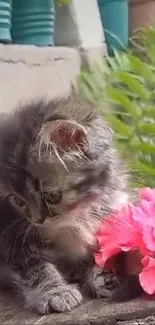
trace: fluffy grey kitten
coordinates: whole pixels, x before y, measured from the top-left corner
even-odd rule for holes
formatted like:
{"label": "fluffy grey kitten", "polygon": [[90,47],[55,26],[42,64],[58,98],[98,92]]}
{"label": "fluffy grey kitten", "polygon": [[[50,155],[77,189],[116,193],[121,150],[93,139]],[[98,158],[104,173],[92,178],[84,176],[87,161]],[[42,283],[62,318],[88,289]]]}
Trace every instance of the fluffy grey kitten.
{"label": "fluffy grey kitten", "polygon": [[119,208],[129,200],[127,176],[122,163],[114,147],[112,131],[102,118],[97,115],[93,106],[82,101],[74,94],[65,100],[47,103],[43,101],[21,107],[13,115],[1,117],[0,124],[0,256],[1,276],[5,274],[5,276],[26,306],[37,311],[43,315],[53,311],[61,312],[70,310],[82,302],[82,292],[90,293],[95,297],[114,297],[120,288],[124,278],[109,272],[101,270],[94,266],[94,253],[97,249],[95,233],[99,228],[104,217],[116,208]]}

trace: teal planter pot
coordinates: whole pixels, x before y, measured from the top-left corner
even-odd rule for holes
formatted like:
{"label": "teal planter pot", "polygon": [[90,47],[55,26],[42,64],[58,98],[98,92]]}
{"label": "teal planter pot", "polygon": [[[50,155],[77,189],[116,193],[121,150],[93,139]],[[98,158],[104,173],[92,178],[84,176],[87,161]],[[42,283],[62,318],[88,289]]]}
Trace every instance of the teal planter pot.
{"label": "teal planter pot", "polygon": [[39,46],[50,46],[54,45],[54,36],[55,14],[55,5],[54,0],[13,0],[12,15],[12,35],[13,43],[20,44],[29,44]]}
{"label": "teal planter pot", "polygon": [[12,9],[12,5],[11,0],[0,0],[0,42],[3,43],[10,43],[11,41],[11,21]]}
{"label": "teal planter pot", "polygon": [[98,0],[98,2],[100,13],[105,35],[105,39],[107,43],[108,49],[110,56],[113,52],[113,49],[123,50],[123,49],[128,47],[129,31],[129,0]]}

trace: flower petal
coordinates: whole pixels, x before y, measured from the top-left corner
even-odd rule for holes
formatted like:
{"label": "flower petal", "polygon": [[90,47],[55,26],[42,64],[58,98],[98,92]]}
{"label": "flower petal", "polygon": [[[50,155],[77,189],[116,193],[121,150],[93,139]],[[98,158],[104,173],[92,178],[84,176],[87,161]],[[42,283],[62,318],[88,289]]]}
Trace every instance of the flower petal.
{"label": "flower petal", "polygon": [[155,200],[155,189],[149,188],[150,187],[146,187],[144,188],[143,188],[139,190],[139,194],[141,199],[144,199],[148,201]]}
{"label": "flower petal", "polygon": [[154,252],[155,252],[155,241],[154,232],[152,227],[148,225],[147,227],[147,224],[143,230],[143,240],[146,247],[149,251]]}
{"label": "flower petal", "polygon": [[106,262],[111,258],[121,252],[121,249],[118,247],[107,247],[104,249],[100,249],[98,253],[95,254],[95,262],[98,266],[102,268],[104,267]]}
{"label": "flower petal", "polygon": [[106,261],[117,254],[122,251],[127,252],[133,249],[139,249],[139,247],[143,247],[142,236],[135,222],[132,218],[132,211],[133,205],[122,208],[120,211],[116,211],[115,214],[103,221],[102,227],[97,234],[97,238],[100,250],[95,256],[95,260],[97,264],[103,267]]}
{"label": "flower petal", "polygon": [[139,277],[140,283],[144,291],[150,295],[154,294],[155,292],[155,259],[151,257],[147,256],[146,256],[142,259],[142,263],[144,267],[142,271],[139,275]]}

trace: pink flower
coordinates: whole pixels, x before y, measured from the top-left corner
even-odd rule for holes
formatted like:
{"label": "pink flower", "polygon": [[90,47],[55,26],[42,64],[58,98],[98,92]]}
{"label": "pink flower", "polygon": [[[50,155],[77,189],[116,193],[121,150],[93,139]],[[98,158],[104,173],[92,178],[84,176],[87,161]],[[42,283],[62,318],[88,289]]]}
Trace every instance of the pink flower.
{"label": "pink flower", "polygon": [[[143,239],[144,244],[147,250],[151,252],[155,252],[155,201],[148,201],[142,200],[140,206],[133,209],[133,212],[132,217],[135,222],[137,222],[137,223],[141,229],[141,231]],[[147,252],[141,252],[145,254]]]}
{"label": "pink flower", "polygon": [[144,246],[143,243],[142,236],[138,228],[132,218],[132,207],[128,206],[122,209],[121,211],[117,211],[115,214],[104,221],[102,227],[97,235],[97,239],[100,247],[99,252],[95,256],[95,261],[100,267],[104,267],[105,263],[112,257],[117,255],[120,251],[127,252],[132,249],[136,249]]}
{"label": "pink flower", "polygon": [[142,258],[141,263],[142,261],[143,268],[139,276],[140,283],[143,289],[149,294],[155,294],[155,189],[146,188],[139,190],[139,193],[141,200],[140,204],[137,206],[129,205],[118,211],[104,220],[101,228],[97,235],[97,239],[99,244],[99,250],[97,254],[95,254],[95,261],[100,267],[104,267],[106,262],[110,259],[115,256],[122,251],[127,252],[137,250]]}
{"label": "pink flower", "polygon": [[142,262],[143,266],[144,266],[142,271],[139,275],[139,277],[140,283],[142,287],[145,292],[151,295],[155,293],[155,259],[151,257],[147,256],[144,256],[142,260]]}
{"label": "pink flower", "polygon": [[152,189],[147,187],[145,188],[143,188],[139,190],[139,194],[140,198],[145,200],[150,201],[155,200],[155,188]]}

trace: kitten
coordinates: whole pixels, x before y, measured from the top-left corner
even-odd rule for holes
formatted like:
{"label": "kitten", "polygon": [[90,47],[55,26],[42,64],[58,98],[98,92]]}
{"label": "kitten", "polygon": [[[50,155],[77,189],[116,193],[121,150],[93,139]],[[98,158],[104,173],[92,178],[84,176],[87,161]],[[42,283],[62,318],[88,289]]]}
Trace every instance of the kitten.
{"label": "kitten", "polygon": [[[1,248],[0,253],[1,274],[5,268],[5,276],[26,306],[42,314],[46,314],[53,311],[61,312],[70,310],[82,302],[82,296],[80,288],[87,289],[96,297],[111,297],[116,294],[116,289],[121,286],[118,277],[112,273],[100,270],[94,266],[93,254],[97,248],[95,233],[99,228],[104,217],[116,208],[120,208],[123,204],[127,203],[129,197],[128,178],[117,152],[114,147],[112,130],[96,113],[93,105],[80,101],[78,95],[74,94],[68,98],[60,101],[46,103],[42,101],[20,107],[13,115],[1,117],[0,126],[0,239]],[[73,283],[78,281],[79,287]]]}

